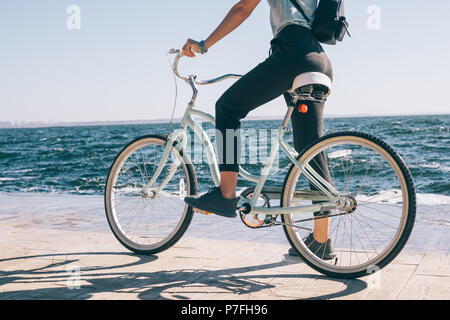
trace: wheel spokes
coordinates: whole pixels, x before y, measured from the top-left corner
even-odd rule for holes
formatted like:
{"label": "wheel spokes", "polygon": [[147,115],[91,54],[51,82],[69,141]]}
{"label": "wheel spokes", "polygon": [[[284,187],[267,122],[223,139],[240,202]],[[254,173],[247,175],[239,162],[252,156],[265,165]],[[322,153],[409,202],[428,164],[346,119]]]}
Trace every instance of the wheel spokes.
{"label": "wheel spokes", "polygon": [[[386,152],[375,143],[355,141],[348,138],[344,141],[335,141],[318,148],[311,152],[303,163],[312,167],[326,180],[331,180],[331,184],[340,192],[343,197],[354,199],[355,207],[351,212],[331,209],[326,219],[328,220],[328,230],[320,230],[313,218],[307,225],[302,225],[316,230],[319,235],[328,235],[337,258],[329,260],[323,260],[324,254],[317,256],[305,245],[304,240],[307,236],[306,232],[298,229],[292,232],[299,246],[304,248],[304,252],[323,267],[340,272],[366,268],[384,257],[398,241],[405,218],[407,200],[405,191],[407,187],[399,175],[400,170],[395,160],[386,156]],[[290,207],[293,191],[304,188],[308,183],[304,177],[297,172],[297,176],[291,180],[296,182],[290,188],[289,198],[287,203]],[[320,153],[325,154],[327,169],[323,168],[317,158]],[[293,216],[289,216],[288,222],[293,222]]]}
{"label": "wheel spokes", "polygon": [[[119,231],[119,236],[129,243],[140,248],[152,248],[157,247],[170,240],[173,235],[179,228],[187,211],[187,207],[179,194],[188,195],[190,184],[186,167],[180,154],[174,149],[168,158],[154,184],[147,191],[146,186],[154,175],[159,164],[166,144],[149,140],[125,151],[121,160],[114,172],[113,185],[111,189],[111,210],[112,220]],[[172,165],[175,160],[178,165],[175,169]],[[159,187],[164,182],[164,188]]]}

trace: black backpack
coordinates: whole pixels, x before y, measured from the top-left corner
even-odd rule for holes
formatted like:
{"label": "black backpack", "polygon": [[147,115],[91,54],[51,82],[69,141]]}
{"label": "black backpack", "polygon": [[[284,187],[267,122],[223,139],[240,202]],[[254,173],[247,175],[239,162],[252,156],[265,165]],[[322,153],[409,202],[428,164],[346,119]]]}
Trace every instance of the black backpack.
{"label": "black backpack", "polygon": [[307,16],[296,0],[290,0],[291,2],[304,17],[311,26],[312,33],[318,41],[325,44],[334,45],[339,41],[343,41],[345,34],[351,36],[348,30],[349,25],[344,15],[344,0],[320,0],[319,4],[315,12],[314,22]]}

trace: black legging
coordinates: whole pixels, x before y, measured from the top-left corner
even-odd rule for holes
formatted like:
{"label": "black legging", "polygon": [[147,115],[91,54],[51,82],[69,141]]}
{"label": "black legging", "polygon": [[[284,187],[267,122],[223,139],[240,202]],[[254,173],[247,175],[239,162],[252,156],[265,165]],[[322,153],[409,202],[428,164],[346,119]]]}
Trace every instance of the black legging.
{"label": "black legging", "polygon": [[[239,172],[240,148],[240,136],[239,131],[234,131],[241,128],[241,119],[245,118],[249,112],[283,94],[288,105],[291,103],[291,96],[285,92],[290,89],[296,76],[306,72],[321,72],[327,75],[332,79],[333,75],[331,65],[319,42],[314,38],[310,30],[298,25],[290,25],[282,29],[278,37],[271,41],[271,55],[267,59],[241,78],[223,94],[216,104],[216,128],[222,135],[222,139],[216,139],[219,161],[219,171]],[[324,104],[315,102],[303,101],[308,107],[308,112],[304,115],[297,110],[293,112],[291,120],[294,134],[294,146],[297,152],[301,151],[309,144],[319,138],[322,134]],[[317,156],[318,167],[314,168],[329,181],[330,181],[325,158]],[[229,136],[234,137],[231,141],[227,138],[227,131]]]}

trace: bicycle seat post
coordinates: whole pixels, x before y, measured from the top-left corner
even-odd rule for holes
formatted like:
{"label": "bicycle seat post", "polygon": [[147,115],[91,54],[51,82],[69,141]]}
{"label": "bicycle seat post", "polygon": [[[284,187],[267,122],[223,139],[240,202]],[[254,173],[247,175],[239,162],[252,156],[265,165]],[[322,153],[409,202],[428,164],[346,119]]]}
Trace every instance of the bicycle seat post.
{"label": "bicycle seat post", "polygon": [[288,110],[283,121],[281,128],[282,131],[286,130],[286,128],[291,117],[294,110],[294,105],[290,105],[292,106],[289,106]]}

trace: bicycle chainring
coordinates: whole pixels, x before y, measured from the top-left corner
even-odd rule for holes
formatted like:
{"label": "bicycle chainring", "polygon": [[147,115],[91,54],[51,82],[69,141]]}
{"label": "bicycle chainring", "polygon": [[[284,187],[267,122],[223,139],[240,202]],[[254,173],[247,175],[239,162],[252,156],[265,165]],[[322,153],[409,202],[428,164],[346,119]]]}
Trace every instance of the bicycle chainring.
{"label": "bicycle chainring", "polygon": [[[256,215],[246,214],[240,211],[240,217],[243,223],[248,227],[254,229],[267,227],[272,225],[272,221],[276,220],[270,215],[261,215],[263,214]],[[270,199],[263,193],[261,193],[257,202],[264,201],[264,204],[258,203],[258,206],[270,208]],[[247,199],[249,199],[253,196],[253,192],[242,192],[246,194],[240,195]]]}

